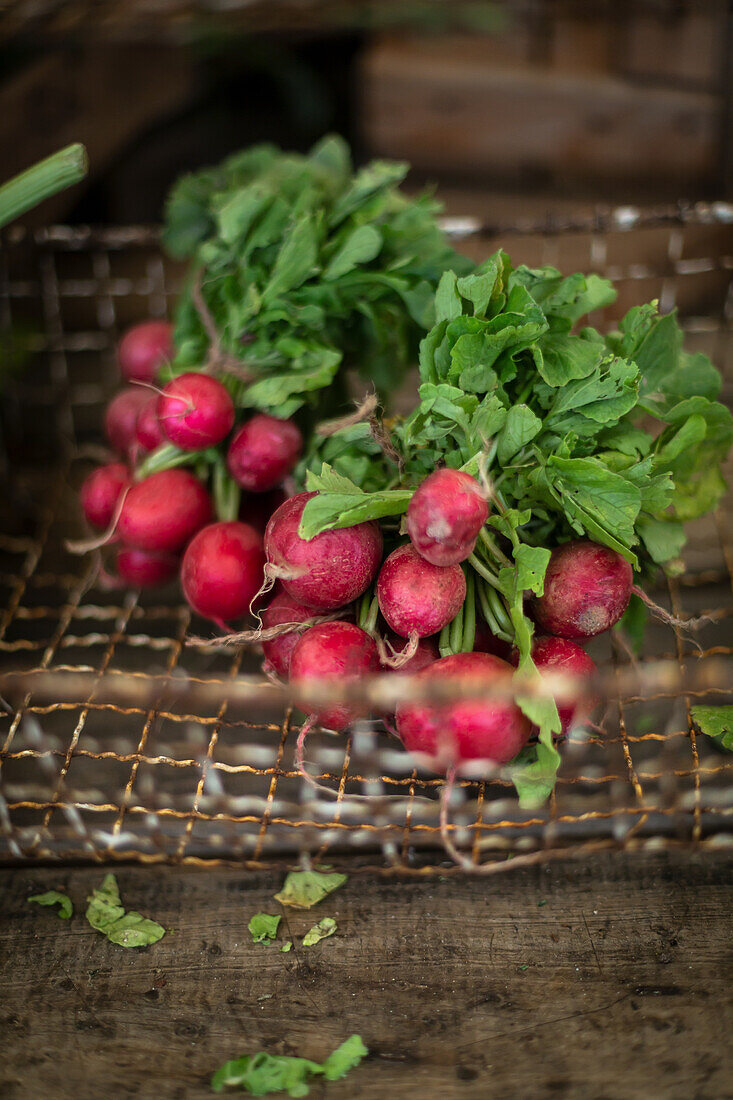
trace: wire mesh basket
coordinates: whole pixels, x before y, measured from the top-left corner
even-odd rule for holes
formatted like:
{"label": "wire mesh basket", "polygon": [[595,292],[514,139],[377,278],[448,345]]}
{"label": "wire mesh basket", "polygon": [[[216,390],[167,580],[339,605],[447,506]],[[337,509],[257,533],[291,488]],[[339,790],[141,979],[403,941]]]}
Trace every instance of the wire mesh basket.
{"label": "wire mesh basket", "polygon": [[[4,332],[2,420],[5,493],[0,508],[0,692],[9,702],[0,711],[0,858],[7,860],[124,860],[211,864],[228,861],[254,868],[306,858],[353,866],[407,873],[445,872],[451,865],[441,845],[438,798],[443,779],[420,770],[378,722],[358,722],[348,735],[311,734],[306,753],[318,790],[302,780],[292,760],[299,719],[259,671],[258,652],[215,650],[187,644],[188,635],[205,633],[173,586],[155,593],[111,591],[100,584],[94,562],[68,554],[63,540],[81,534],[76,492],[99,432],[104,403],[118,383],[113,351],[122,328],[138,319],[169,314],[182,272],[162,257],[156,229],[50,229],[32,234],[12,229],[0,253],[0,328]],[[729,498],[717,514],[692,526],[683,571],[654,596],[678,617],[707,616],[696,635],[653,622],[637,667],[613,638],[596,639],[589,650],[615,690],[598,729],[574,732],[566,744],[556,791],[542,811],[521,811],[510,782],[502,775],[457,784],[447,830],[469,865],[491,869],[608,847],[733,844],[733,758],[696,731],[690,708],[699,701],[730,702],[733,610],[733,517]],[[606,329],[634,303],[658,297],[663,310],[679,308],[690,349],[708,353],[724,375],[724,401],[733,396],[733,207],[721,203],[659,210],[616,209],[539,225],[482,226],[467,218],[446,223],[461,247],[478,260],[502,243],[517,262],[604,273],[618,286],[618,302],[591,321]]]}

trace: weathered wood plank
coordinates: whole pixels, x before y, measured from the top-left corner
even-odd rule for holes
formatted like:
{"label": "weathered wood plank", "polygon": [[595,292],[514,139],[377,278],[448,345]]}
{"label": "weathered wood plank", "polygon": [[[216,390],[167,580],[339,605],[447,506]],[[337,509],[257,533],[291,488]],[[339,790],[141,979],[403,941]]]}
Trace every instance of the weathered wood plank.
{"label": "weathered wood plank", "polygon": [[[106,1095],[194,1100],[208,1096],[207,1075],[227,1058],[260,1048],[321,1058],[352,1032],[360,1032],[373,1054],[342,1083],[313,1086],[313,1097],[381,1099],[420,1096],[634,1100],[654,1096],[703,1100],[731,1096],[730,995],[733,856],[597,858],[593,863],[556,865],[485,882],[449,876],[418,881],[355,876],[312,913],[286,912],[285,931],[297,946],[290,954],[250,943],[246,922],[254,911],[280,911],[272,897],[282,876],[118,867],[123,900],[172,929],[160,943],[142,952],[113,947],[83,921],[84,898],[104,869],[21,869],[2,872],[4,903],[0,924],[3,1051],[0,1092],[7,1099],[47,1095],[78,1100]],[[31,892],[56,886],[69,890],[78,910],[69,925],[25,900]],[[339,934],[309,950],[297,943],[317,916],[335,917]]]}

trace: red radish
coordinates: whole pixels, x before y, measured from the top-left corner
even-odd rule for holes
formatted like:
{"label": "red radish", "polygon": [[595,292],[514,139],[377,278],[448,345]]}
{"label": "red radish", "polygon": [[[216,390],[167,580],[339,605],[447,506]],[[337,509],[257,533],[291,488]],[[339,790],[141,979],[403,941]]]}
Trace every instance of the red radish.
{"label": "red radish", "polygon": [[242,494],[239,511],[239,519],[249,524],[264,535],[267,524],[276,510],[287,498],[284,492],[278,489],[265,493]]}
{"label": "red radish", "polygon": [[118,361],[122,377],[128,381],[139,381],[149,383],[153,381],[160,366],[173,358],[174,350],[171,325],[165,321],[150,320],[130,327],[120,341],[117,350]]}
{"label": "red radish", "polygon": [[139,414],[149,398],[149,393],[139,386],[125,389],[121,391],[110,401],[105,414],[105,430],[108,440],[115,451],[121,455],[127,456],[134,445],[137,419]]}
{"label": "red radish", "polygon": [[[396,668],[392,666],[384,665],[391,671],[413,675],[439,659],[440,656],[437,639],[433,637],[419,638],[416,651],[405,663]],[[392,632],[388,632],[385,639],[397,653],[405,648],[405,639]]]}
{"label": "red radish", "polygon": [[409,637],[412,632],[423,637],[437,633],[456,616],[466,597],[466,581],[460,565],[441,567],[427,562],[411,544],[405,544],[394,551],[387,557],[379,573],[376,589],[380,611],[390,628],[403,637]]}
{"label": "red radish", "polygon": [[588,540],[573,540],[553,550],[545,577],[544,595],[533,600],[533,609],[536,620],[547,633],[566,638],[589,638],[608,630],[621,618],[629,602],[633,581],[631,566],[622,556],[611,549]]}
{"label": "red radish", "polygon": [[[299,603],[285,592],[279,592],[261,614],[262,626],[267,629],[286,623],[301,623],[313,618],[316,613],[313,609]],[[288,678],[293,650],[303,634],[303,630],[294,629],[262,643],[265,658],[270,668],[283,678]]]}
{"label": "red radish", "polygon": [[124,463],[112,463],[97,468],[88,475],[81,488],[80,497],[85,517],[90,524],[101,529],[107,528],[112,521],[120,496],[131,482],[130,472]]}
{"label": "red radish", "polygon": [[[416,703],[403,703],[397,707],[396,722],[399,735],[408,751],[425,757],[433,770],[442,772],[454,767],[461,773],[480,774],[482,763],[490,762],[504,764],[513,759],[528,741],[531,731],[531,724],[518,707],[508,699],[465,700],[439,705]],[[475,681],[478,686],[487,686],[512,670],[509,664],[492,655],[472,652],[455,654],[438,660],[418,674],[418,680],[448,679],[455,681]]]}
{"label": "red radish", "polygon": [[161,552],[179,552],[198,530],[210,521],[211,515],[211,501],[203,484],[189,471],[177,467],[155,473],[132,486],[124,501],[117,526],[117,533],[125,544],[138,549]]}
{"label": "red radish", "polygon": [[156,450],[160,445],[166,442],[166,438],[163,432],[157,414],[157,396],[151,396],[141,408],[136,421],[135,437],[137,442],[144,451],[148,452]]}
{"label": "red radish", "polygon": [[[582,678],[590,678],[597,670],[594,661],[578,644],[568,639],[551,636],[540,636],[533,640],[532,655],[535,664],[539,670],[552,669]],[[592,695],[579,692],[577,700],[558,706],[558,712],[562,727],[562,735],[566,734],[571,726],[576,724],[589,715],[596,701]],[[512,663],[518,663],[518,654],[516,650],[512,657]]]}
{"label": "red radish", "polygon": [[248,525],[237,521],[212,523],[198,532],[189,544],[184,554],[181,571],[181,581],[184,594],[191,607],[201,615],[214,621],[226,630],[228,621],[246,615],[253,599],[262,585],[265,560],[261,535]]}
{"label": "red radish", "polygon": [[495,636],[491,631],[487,623],[481,619],[477,619],[476,623],[474,644],[473,651],[492,654],[506,661],[510,660],[512,656],[512,645]]}
{"label": "red radish", "polygon": [[228,469],[234,480],[244,489],[250,492],[262,492],[274,488],[292,471],[302,452],[303,441],[301,432],[293,421],[279,419],[260,412],[254,416],[239,429],[230,443],[227,458]]}
{"label": "red radish", "polygon": [[380,563],[383,544],[381,530],[377,522],[362,523],[352,527],[325,531],[308,540],[302,539],[297,532],[305,505],[316,493],[301,493],[283,502],[271,518],[265,531],[265,547],[270,575],[279,577],[285,590],[296,600],[318,611],[330,611],[350,603],[365,591],[375,575]]}
{"label": "red radish", "polygon": [[406,521],[407,530],[412,543],[423,558],[434,565],[449,566],[465,561],[473,551],[479,533],[488,516],[488,506],[482,488],[475,478],[459,470],[440,468],[427,477],[416,491],[409,504]]}
{"label": "red radish", "polygon": [[[296,688],[295,698],[298,702],[297,686],[317,679],[334,680],[340,682],[358,679],[365,675],[379,672],[380,665],[376,644],[371,636],[354,624],[340,621],[334,621],[313,626],[302,635],[293,650],[290,665],[290,681]],[[360,716],[360,708],[347,704],[325,704],[313,710],[307,703],[297,702],[302,709],[311,711],[318,723],[329,729],[342,731]]]}
{"label": "red radish", "polygon": [[209,375],[199,372],[186,372],[169,381],[158,399],[156,409],[163,432],[172,443],[184,450],[198,450],[220,443],[231,431],[234,421],[234,407],[230,394],[221,382]]}
{"label": "red radish", "polygon": [[146,551],[122,546],[117,553],[117,571],[120,578],[128,584],[137,587],[153,587],[165,584],[177,574],[180,562],[178,557],[172,554]]}

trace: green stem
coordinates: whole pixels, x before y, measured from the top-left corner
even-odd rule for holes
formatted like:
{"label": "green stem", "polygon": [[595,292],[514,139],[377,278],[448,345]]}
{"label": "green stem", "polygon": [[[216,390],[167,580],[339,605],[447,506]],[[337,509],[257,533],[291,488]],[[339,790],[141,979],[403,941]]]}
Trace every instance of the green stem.
{"label": "green stem", "polygon": [[504,641],[509,642],[513,642],[513,637],[507,634],[501,627],[497,621],[490,603],[488,594],[490,590],[480,583],[477,587],[479,599],[479,603],[483,617],[494,635]]}
{"label": "green stem", "polygon": [[475,571],[469,567],[466,571],[466,580],[467,592],[464,605],[463,622],[462,652],[473,652],[475,638],[476,620]]}
{"label": "green stem", "polygon": [[139,480],[161,471],[185,465],[193,465],[201,458],[202,452],[198,451],[183,451],[171,443],[162,445],[152,452],[140,463],[135,472],[135,476]]}
{"label": "green stem", "polygon": [[475,553],[469,555],[468,561],[484,580],[493,587],[501,591],[498,580],[494,573],[489,569],[487,565],[480,560]]}
{"label": "green stem", "polygon": [[378,597],[375,595],[372,600],[370,605],[368,614],[363,628],[367,633],[372,634],[375,632],[379,611]]}
{"label": "green stem", "polygon": [[502,565],[510,568],[514,568],[513,564],[507,557],[496,543],[485,527],[482,527],[479,533],[479,538],[491,556]]}
{"label": "green stem", "polygon": [[487,598],[492,609],[495,618],[500,628],[512,637],[514,633],[514,629],[503,599],[496,590],[491,589],[487,591]]}
{"label": "green stem", "polygon": [[237,519],[239,511],[241,496],[241,490],[238,484],[229,476],[224,461],[219,461],[214,465],[213,476],[213,496],[215,513],[220,521],[231,522]]}
{"label": "green stem", "polygon": [[449,639],[451,651],[457,653],[462,651],[464,613],[465,601],[450,624],[450,630]]}
{"label": "green stem", "polygon": [[371,588],[368,588],[363,594],[360,600],[357,615],[357,624],[361,629],[365,629],[365,625],[368,619],[370,609],[373,598]]}
{"label": "green stem", "polygon": [[451,623],[447,623],[442,629],[439,636],[439,640],[438,645],[441,658],[451,655],[453,651],[452,651],[450,643]]}
{"label": "green stem", "polygon": [[24,172],[17,175],[0,187],[0,228],[34,207],[47,198],[83,179],[88,170],[88,162],[85,147],[80,144],[72,144],[41,161]]}

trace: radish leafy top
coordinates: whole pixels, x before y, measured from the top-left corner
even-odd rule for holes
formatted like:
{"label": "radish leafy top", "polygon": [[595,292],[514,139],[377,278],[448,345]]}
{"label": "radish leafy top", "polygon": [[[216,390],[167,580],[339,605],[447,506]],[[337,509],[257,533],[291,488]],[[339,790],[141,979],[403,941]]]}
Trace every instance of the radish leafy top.
{"label": "radish leafy top", "polygon": [[[316,405],[322,415],[338,405],[344,394],[333,383],[342,365],[355,365],[385,393],[396,386],[421,337],[435,320],[434,293],[442,272],[451,266],[470,271],[471,263],[450,249],[436,219],[441,207],[427,195],[409,200],[398,188],[408,169],[406,164],[376,161],[353,174],[348,148],[341,138],[329,136],[306,155],[286,154],[270,145],[257,146],[231,157],[218,167],[184,177],[174,187],[167,203],[164,242],[171,255],[190,259],[219,340],[219,348],[253,377],[236,386],[235,403],[288,417],[304,405]],[[176,356],[173,373],[204,363],[210,342],[195,301],[192,282],[179,301],[175,332]]]}

